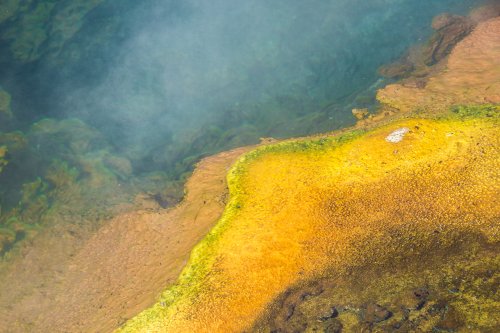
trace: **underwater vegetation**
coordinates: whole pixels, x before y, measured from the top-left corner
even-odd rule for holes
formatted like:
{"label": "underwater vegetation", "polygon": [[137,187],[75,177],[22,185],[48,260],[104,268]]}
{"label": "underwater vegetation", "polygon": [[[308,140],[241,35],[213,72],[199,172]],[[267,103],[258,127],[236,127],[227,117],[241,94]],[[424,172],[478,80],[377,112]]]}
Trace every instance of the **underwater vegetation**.
{"label": "underwater vegetation", "polygon": [[[140,192],[153,192],[162,198],[162,191],[169,193],[169,185],[165,187],[166,179],[164,174],[149,174],[141,178],[132,176],[131,162],[124,158],[111,153],[112,149],[100,133],[77,119],[56,120],[52,119],[42,119],[32,125],[26,133],[19,131],[0,133],[0,180],[3,185],[0,191],[0,200],[1,214],[0,218],[1,234],[0,254],[4,255],[12,249],[15,244],[29,236],[33,236],[38,228],[60,223],[61,216],[71,216],[74,223],[82,218],[92,220],[87,227],[97,227],[101,220],[111,216],[121,209],[116,205],[134,202],[134,197]],[[166,205],[171,205],[180,199],[174,195]],[[153,176],[155,180],[149,180]]]}
{"label": "underwater vegetation", "polygon": [[11,101],[11,96],[7,92],[0,88],[0,113],[3,114],[3,117],[9,117],[12,115],[11,112],[11,105],[10,107]]}
{"label": "underwater vegetation", "polygon": [[[0,24],[4,24],[5,28],[0,35],[1,39],[9,44],[8,54],[17,61],[25,63],[35,61],[48,54],[53,57],[59,53],[64,45],[80,28],[83,22],[82,21],[86,14],[104,0],[78,1],[68,1],[61,5],[54,1],[44,1],[30,0],[26,1],[12,0],[2,1],[0,9]],[[11,23],[6,26],[6,22]]]}
{"label": "underwater vegetation", "polygon": [[6,147],[5,146],[1,146],[3,147],[0,147],[0,172],[1,172],[3,167],[7,164],[7,162],[4,157],[7,151]]}

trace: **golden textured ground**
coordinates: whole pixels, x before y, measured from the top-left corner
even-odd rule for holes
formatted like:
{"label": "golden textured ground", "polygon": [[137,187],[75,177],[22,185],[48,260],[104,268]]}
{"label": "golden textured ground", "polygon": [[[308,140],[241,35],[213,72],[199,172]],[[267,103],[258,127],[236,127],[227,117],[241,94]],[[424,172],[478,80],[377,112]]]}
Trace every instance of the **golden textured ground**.
{"label": "golden textured ground", "polygon": [[[190,263],[180,278],[178,285],[165,293],[163,301],[130,322],[123,331],[156,332],[239,332],[249,329],[268,303],[288,286],[328,269],[342,272],[367,262],[387,261],[394,256],[409,256],[413,254],[401,250],[424,251],[430,248],[436,231],[441,232],[440,242],[442,246],[455,240],[451,231],[468,231],[484,234],[489,243],[498,241],[498,219],[500,212],[495,198],[499,195],[498,124],[498,108],[492,107],[486,116],[470,118],[454,115],[447,119],[405,119],[363,134],[345,135],[339,138],[297,143],[283,143],[259,149],[245,156],[229,173],[231,199],[223,217],[205,240],[193,250]],[[388,134],[402,128],[409,129],[401,142],[393,143],[386,140]]]}

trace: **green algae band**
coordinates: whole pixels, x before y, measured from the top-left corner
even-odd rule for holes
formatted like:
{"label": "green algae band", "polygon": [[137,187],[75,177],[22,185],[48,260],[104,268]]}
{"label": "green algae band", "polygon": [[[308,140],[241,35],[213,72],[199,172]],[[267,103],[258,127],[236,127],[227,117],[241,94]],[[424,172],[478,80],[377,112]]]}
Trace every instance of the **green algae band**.
{"label": "green algae band", "polygon": [[[335,272],[340,275],[369,263],[388,264],[395,258],[411,258],[414,254],[435,250],[435,231],[439,230],[439,243],[443,248],[457,241],[456,233],[478,233],[489,243],[497,242],[499,209],[491,199],[498,194],[498,122],[499,106],[490,106],[462,107],[434,118],[421,117],[398,120],[367,132],[354,132],[343,136],[309,141],[293,141],[262,147],[244,156],[233,166],[228,175],[231,198],[221,219],[203,241],[194,248],[190,260],[175,286],[165,291],[158,303],[127,322],[120,332],[237,332],[248,330],[276,297],[290,286],[305,281],[325,272]],[[463,321],[472,327],[479,325],[472,316],[462,313]],[[400,129],[407,129],[397,140],[386,140]],[[486,328],[491,322],[481,323]]]}

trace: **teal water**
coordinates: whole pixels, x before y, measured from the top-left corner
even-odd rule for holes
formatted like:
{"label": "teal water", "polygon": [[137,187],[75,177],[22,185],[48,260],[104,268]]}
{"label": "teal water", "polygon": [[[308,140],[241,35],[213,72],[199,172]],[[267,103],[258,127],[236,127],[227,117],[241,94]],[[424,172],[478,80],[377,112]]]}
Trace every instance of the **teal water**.
{"label": "teal water", "polygon": [[0,86],[5,95],[0,100],[0,145],[6,152],[0,158],[1,254],[5,255],[20,241],[51,221],[49,212],[66,207],[70,216],[91,215],[78,223],[97,222],[113,214],[113,207],[121,202],[130,202],[137,193],[145,192],[167,208],[182,197],[182,183],[200,158],[226,149],[259,142],[260,137],[282,138],[333,130],[354,124],[351,108],[375,108],[374,92],[388,81],[377,75],[377,68],[396,59],[412,44],[425,41],[432,32],[430,25],[432,17],[442,12],[464,14],[482,1],[341,0],[213,1],[104,0],[88,1],[30,1],[0,3]]}

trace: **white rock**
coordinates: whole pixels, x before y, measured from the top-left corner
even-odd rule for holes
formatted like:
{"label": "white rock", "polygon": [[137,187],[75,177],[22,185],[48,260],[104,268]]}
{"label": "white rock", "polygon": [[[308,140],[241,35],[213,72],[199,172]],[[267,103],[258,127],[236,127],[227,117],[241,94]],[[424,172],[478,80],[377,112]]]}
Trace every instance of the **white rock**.
{"label": "white rock", "polygon": [[402,141],[405,134],[409,132],[409,128],[405,127],[404,127],[396,130],[395,130],[388,135],[385,139],[387,142],[396,143]]}

